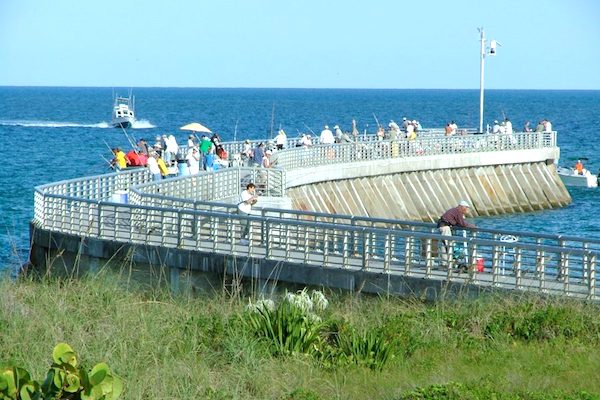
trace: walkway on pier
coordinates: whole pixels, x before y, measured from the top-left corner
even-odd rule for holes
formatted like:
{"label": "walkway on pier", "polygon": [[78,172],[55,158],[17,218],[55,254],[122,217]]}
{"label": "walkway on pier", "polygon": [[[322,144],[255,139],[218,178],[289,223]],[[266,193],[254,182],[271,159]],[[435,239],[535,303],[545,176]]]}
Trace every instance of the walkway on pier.
{"label": "walkway on pier", "polygon": [[[403,293],[419,285],[457,284],[471,287],[527,290],[593,299],[597,299],[596,264],[600,241],[573,237],[481,229],[451,238],[451,245],[462,250],[455,263],[467,265],[467,272],[436,270],[438,243],[443,239],[431,223],[341,215],[276,208],[263,208],[259,215],[247,217],[236,215],[233,201],[246,181],[258,182],[264,195],[275,201],[284,197],[289,181],[286,175],[301,169],[296,160],[304,149],[291,149],[280,153],[281,166],[291,163],[293,167],[274,169],[232,168],[214,173],[174,179],[153,183],[145,170],[71,180],[37,187],[35,195],[35,217],[32,223],[32,262],[43,263],[58,251],[79,241],[88,245],[74,248],[90,257],[109,258],[117,247],[156,249],[155,256],[146,256],[146,261],[166,263],[171,270],[171,284],[177,287],[183,273],[211,270],[194,256],[200,254],[241,259],[249,257],[255,267],[236,272],[245,276],[369,291]],[[555,136],[546,134],[527,135],[518,149],[512,141],[505,149],[485,136],[445,138],[449,147],[440,156],[460,148],[460,154],[489,153],[493,144],[493,152],[555,151]],[[249,218],[252,228],[250,245],[239,244],[240,222]],[[109,201],[116,190],[129,190],[129,204],[122,204]],[[315,148],[327,163],[342,163],[323,146]],[[373,154],[378,143],[364,143],[359,162]],[[426,150],[419,154],[402,156],[403,160],[432,156]],[[225,261],[219,270],[232,273],[232,264]],[[463,146],[468,142],[481,144],[483,138],[490,146]],[[344,158],[343,146],[335,153]],[[390,150],[388,160],[398,157]],[[382,160],[381,154],[370,156]],[[431,151],[441,151],[434,145]]]}

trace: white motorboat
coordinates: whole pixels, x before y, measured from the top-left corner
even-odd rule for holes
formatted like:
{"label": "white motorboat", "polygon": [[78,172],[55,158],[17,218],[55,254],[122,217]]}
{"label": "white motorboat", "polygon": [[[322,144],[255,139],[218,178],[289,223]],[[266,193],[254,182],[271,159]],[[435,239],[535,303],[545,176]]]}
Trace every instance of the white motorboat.
{"label": "white motorboat", "polygon": [[584,187],[593,188],[598,186],[598,176],[594,175],[588,169],[583,169],[582,174],[578,173],[578,171],[572,168],[562,167],[557,167],[557,172],[564,184],[567,186]]}
{"label": "white motorboat", "polygon": [[135,99],[130,92],[129,97],[121,97],[117,95],[114,100],[112,115],[111,125],[114,127],[130,128],[135,120]]}

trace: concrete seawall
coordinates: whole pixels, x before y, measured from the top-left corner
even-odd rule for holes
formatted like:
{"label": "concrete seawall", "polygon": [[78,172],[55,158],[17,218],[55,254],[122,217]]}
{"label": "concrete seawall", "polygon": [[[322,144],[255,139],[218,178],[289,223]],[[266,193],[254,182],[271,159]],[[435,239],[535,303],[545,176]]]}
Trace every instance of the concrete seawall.
{"label": "concrete seawall", "polygon": [[571,203],[571,198],[556,172],[555,165],[550,161],[528,162],[530,163],[480,166],[467,166],[449,169],[444,168],[394,173],[383,175],[343,179],[343,175],[337,175],[338,179],[311,183],[289,188],[287,194],[291,198],[294,209],[343,214],[410,220],[435,221],[447,208],[456,204],[459,199],[467,199],[472,205],[471,216],[485,216],[523,212],[562,207]]}

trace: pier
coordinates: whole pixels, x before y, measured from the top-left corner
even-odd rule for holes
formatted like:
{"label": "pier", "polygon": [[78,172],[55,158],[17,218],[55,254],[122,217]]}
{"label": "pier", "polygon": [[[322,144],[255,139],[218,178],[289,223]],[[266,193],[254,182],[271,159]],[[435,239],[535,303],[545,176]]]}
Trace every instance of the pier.
{"label": "pier", "polygon": [[[35,215],[31,225],[31,264],[40,273],[78,274],[97,271],[107,265],[129,264],[131,275],[143,279],[165,279],[174,291],[220,287],[226,279],[249,278],[266,290],[278,283],[322,286],[362,292],[421,296],[429,299],[461,293],[473,295],[490,290],[525,291],[597,300],[596,266],[600,241],[567,236],[485,229],[457,232],[450,240],[452,246],[463,249],[462,257],[452,263],[465,265],[464,270],[438,268],[438,245],[442,239],[433,221],[463,198],[472,204],[472,215],[491,215],[563,207],[572,200],[556,173],[554,162],[559,156],[555,133],[517,133],[509,135],[466,135],[446,136],[434,131],[421,135],[417,140],[381,141],[367,135],[358,142],[305,148],[290,140],[286,149],[277,152],[277,168],[270,169],[241,167],[154,182],[146,168],[52,183],[35,188]],[[261,197],[254,216],[242,216],[236,213],[236,200],[248,181],[256,184]],[[250,244],[240,244],[240,222],[246,218],[251,224]],[[230,155],[241,151],[242,143],[226,143]],[[119,201],[114,194],[127,192],[127,203]]]}

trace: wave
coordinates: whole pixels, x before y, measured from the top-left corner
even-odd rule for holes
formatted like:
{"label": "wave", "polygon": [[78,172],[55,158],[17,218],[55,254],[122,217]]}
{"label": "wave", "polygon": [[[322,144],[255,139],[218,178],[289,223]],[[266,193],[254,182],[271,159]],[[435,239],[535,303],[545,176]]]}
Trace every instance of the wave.
{"label": "wave", "polygon": [[92,124],[84,124],[72,122],[45,121],[25,120],[0,120],[0,126],[10,126],[33,127],[41,127],[56,128],[75,127],[98,128],[108,128],[110,127],[109,123],[105,122],[101,122]]}
{"label": "wave", "polygon": [[145,120],[135,120],[132,124],[131,128],[134,129],[144,129],[155,128],[157,127],[150,122],[151,121]]}
{"label": "wave", "polygon": [[[98,123],[86,124],[71,122],[46,121],[26,120],[0,120],[0,126],[9,126],[32,127],[59,128],[68,128],[72,127],[81,128],[112,128],[111,123],[103,121]],[[132,129],[147,129],[157,127],[147,120],[135,120],[132,125]]]}

